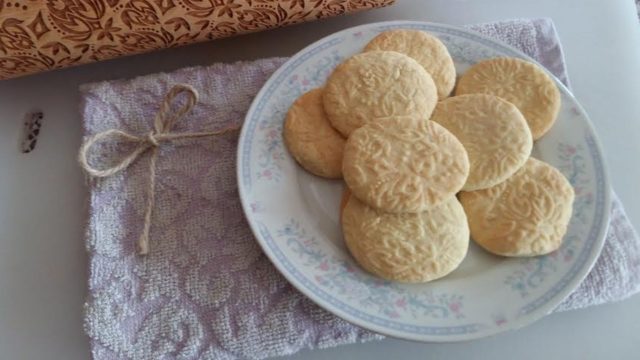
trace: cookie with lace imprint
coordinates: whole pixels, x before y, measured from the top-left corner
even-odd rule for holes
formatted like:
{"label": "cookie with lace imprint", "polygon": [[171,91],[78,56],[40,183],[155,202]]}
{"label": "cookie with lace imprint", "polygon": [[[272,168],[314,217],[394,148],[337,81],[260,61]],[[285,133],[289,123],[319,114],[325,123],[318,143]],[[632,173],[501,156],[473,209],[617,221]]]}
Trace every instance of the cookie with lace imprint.
{"label": "cookie with lace imprint", "polygon": [[488,189],[461,193],[459,197],[468,218],[472,239],[482,247],[497,255],[518,257],[542,255],[550,253],[560,247],[571,217],[574,198],[574,190],[569,182],[561,172],[550,165],[530,157],[521,169],[506,181]]}
{"label": "cookie with lace imprint", "polygon": [[323,97],[324,108],[332,125],[347,138],[354,130],[367,123],[383,118],[388,118],[393,116],[416,115],[429,118],[437,102],[437,93],[436,86],[428,72],[417,62],[408,56],[396,52],[386,51],[371,51],[352,56],[336,67],[327,80]]}
{"label": "cookie with lace imprint", "polygon": [[306,170],[316,175],[327,178],[342,178],[342,159],[345,140],[329,123],[322,104],[322,88],[316,88],[302,95],[293,103],[288,112],[284,123],[283,136],[286,147],[297,162]]}
{"label": "cookie with lace imprint", "polygon": [[343,165],[344,178],[353,195],[371,207],[392,213],[409,212],[420,212],[436,206],[459,191],[466,181],[469,170],[469,162],[466,150],[457,138],[443,127],[435,122],[419,117],[399,117],[372,122],[354,131],[347,141],[344,152]]}
{"label": "cookie with lace imprint", "polygon": [[392,214],[371,208],[352,195],[348,200],[342,216],[342,224],[345,242],[349,251],[362,268],[379,277],[390,280],[413,283],[430,281],[445,276],[458,267],[466,255],[469,243],[469,231],[465,214],[462,207],[454,195],[427,212],[414,213]]}
{"label": "cookie with lace imprint", "polygon": [[465,148],[469,157],[470,167],[469,175],[465,184],[462,189],[468,191],[492,187],[504,181],[516,172],[527,160],[531,153],[533,144],[532,135],[524,117],[515,105],[493,95],[479,94],[469,94],[449,98],[439,102],[432,116],[431,120],[438,122],[458,138]]}
{"label": "cookie with lace imprint", "polygon": [[554,81],[544,70],[534,63],[515,58],[502,57],[482,61],[472,66],[461,76],[455,91],[456,95],[475,93],[483,93],[498,96],[516,105],[527,121],[531,130],[534,140],[541,138],[553,125],[559,113],[561,102],[560,92]]}
{"label": "cookie with lace imprint", "polygon": [[420,30],[399,29],[384,31],[371,40],[365,47],[364,51],[374,51],[378,50],[389,51],[395,51],[406,55],[412,58],[422,65],[432,77],[436,85],[439,99],[443,99],[449,96],[455,85],[456,77],[456,70],[453,60],[444,44],[435,36]]}

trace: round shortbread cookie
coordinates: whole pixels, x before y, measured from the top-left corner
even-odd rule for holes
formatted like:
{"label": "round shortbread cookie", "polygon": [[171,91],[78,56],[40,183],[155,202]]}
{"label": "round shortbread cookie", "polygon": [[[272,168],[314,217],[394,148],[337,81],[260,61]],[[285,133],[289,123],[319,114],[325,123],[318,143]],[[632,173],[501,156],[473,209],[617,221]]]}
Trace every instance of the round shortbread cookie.
{"label": "round shortbread cookie", "polygon": [[516,172],[527,160],[530,156],[533,144],[531,132],[524,117],[515,105],[493,95],[479,94],[470,94],[448,98],[438,103],[431,118],[443,126],[459,139],[465,148],[468,154],[470,165],[469,175],[465,184],[462,189],[466,191],[477,190],[491,187],[504,181]]}
{"label": "round shortbread cookie", "polygon": [[348,59],[337,67],[328,78],[323,96],[324,107],[331,123],[336,129],[346,137],[350,135],[352,131],[369,122],[394,116],[418,115],[428,119],[437,103],[437,90],[432,78],[422,66],[414,60],[407,56],[396,52],[386,51],[372,51],[355,55]]}
{"label": "round shortbread cookie", "polygon": [[330,124],[326,116],[322,103],[322,89],[318,88],[305,93],[296,100],[290,108],[285,119],[283,132],[284,142],[295,160],[306,170],[316,175],[327,178],[342,178],[342,159],[345,140]]}
{"label": "round shortbread cookie", "polygon": [[342,226],[346,245],[357,262],[367,271],[385,279],[406,282],[426,282],[445,276],[459,266],[467,253],[469,242],[469,229],[463,208],[454,196],[449,198],[440,205],[428,211],[419,213],[391,214],[376,210],[366,205],[351,195],[342,215]]}
{"label": "round shortbread cookie", "polygon": [[559,112],[561,102],[560,93],[552,78],[542,69],[537,65],[527,61],[515,58],[495,58],[480,62],[474,65],[462,75],[456,88],[456,95],[475,93],[485,93],[500,97],[516,105],[527,121],[531,130],[534,140],[541,138],[552,126]]}
{"label": "round shortbread cookie", "polygon": [[459,191],[466,181],[469,170],[469,160],[464,147],[456,137],[443,127],[435,122],[417,118],[391,118],[370,123],[354,131],[345,144],[343,163],[343,176],[353,195],[374,208],[393,213],[406,212],[420,212],[436,206]]}
{"label": "round shortbread cookie", "polygon": [[468,218],[472,239],[488,251],[498,255],[509,256],[533,256],[547,254],[559,248],[566,232],[571,216],[574,197],[574,191],[568,180],[555,168],[541,161],[530,158],[521,169],[506,181],[491,188],[470,192],[462,192],[459,197]]}
{"label": "round shortbread cookie", "polygon": [[456,71],[454,63],[445,45],[436,37],[423,31],[415,30],[398,29],[394,30],[384,31],[371,40],[366,46],[364,51],[374,51],[378,50],[389,51],[395,51],[407,55],[415,60],[422,65],[432,77],[436,85],[439,99],[443,99],[449,96],[455,85],[456,77]]}

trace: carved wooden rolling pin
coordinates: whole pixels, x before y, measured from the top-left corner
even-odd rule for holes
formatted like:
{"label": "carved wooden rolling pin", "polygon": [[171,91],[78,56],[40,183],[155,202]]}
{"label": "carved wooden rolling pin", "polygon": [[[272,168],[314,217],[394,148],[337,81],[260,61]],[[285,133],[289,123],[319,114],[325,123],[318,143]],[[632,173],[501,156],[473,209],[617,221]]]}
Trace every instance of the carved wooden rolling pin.
{"label": "carved wooden rolling pin", "polygon": [[272,28],[391,4],[396,0],[127,0],[0,0],[0,79],[4,79],[123,56]]}

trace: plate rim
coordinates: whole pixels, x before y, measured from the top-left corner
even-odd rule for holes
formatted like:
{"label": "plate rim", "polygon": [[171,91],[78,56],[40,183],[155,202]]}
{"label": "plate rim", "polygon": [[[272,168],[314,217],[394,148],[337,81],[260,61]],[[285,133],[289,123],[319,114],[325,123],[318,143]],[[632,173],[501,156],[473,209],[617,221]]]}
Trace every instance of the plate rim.
{"label": "plate rim", "polygon": [[[299,50],[280,65],[264,84],[254,98],[246,114],[238,139],[238,146],[236,160],[236,177],[241,205],[248,224],[256,240],[264,253],[279,272],[293,287],[323,309],[350,323],[386,336],[407,340],[438,343],[465,341],[487,337],[521,328],[537,321],[550,313],[580,285],[593,268],[604,246],[609,225],[611,206],[611,187],[603,148],[588,113],[566,85],[539,62],[513,46],[460,26],[424,21],[402,20],[373,22],[345,28],[322,37]],[[427,26],[463,32],[511,51],[523,58],[538,65],[553,78],[556,84],[573,102],[583,116],[601,163],[604,194],[602,216],[600,220],[604,223],[596,237],[596,244],[589,254],[585,264],[565,287],[544,304],[535,310],[503,325],[489,330],[463,334],[451,334],[445,337],[440,335],[407,333],[393,330],[355,317],[333,306],[326,300],[322,299],[305,287],[290,273],[269,248],[260,231],[258,221],[252,220],[247,191],[242,185],[244,145],[243,139],[247,136],[249,120],[258,106],[259,100],[264,96],[272,81],[282,75],[285,69],[310,49],[344,33],[383,26]]]}

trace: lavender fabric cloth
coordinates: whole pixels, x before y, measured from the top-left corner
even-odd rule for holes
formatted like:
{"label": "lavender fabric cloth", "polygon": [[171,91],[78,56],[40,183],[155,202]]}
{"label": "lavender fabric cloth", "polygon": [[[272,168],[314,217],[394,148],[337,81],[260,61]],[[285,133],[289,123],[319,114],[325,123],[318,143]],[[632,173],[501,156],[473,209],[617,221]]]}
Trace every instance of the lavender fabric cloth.
{"label": "lavender fabric cloth", "polygon": [[[97,359],[257,359],[294,353],[302,349],[324,348],[384,338],[352,325],[321,309],[294,289],[276,270],[262,253],[246,223],[238,198],[235,174],[236,134],[191,142],[186,146],[164,145],[160,151],[157,172],[156,201],[151,232],[151,252],[145,257],[135,256],[135,245],[143,220],[149,157],[145,155],[122,173],[103,179],[90,179],[90,214],[86,234],[90,265],[89,288],[85,311],[85,329],[90,338],[93,357]],[[275,58],[231,64],[217,64],[124,80],[83,85],[81,89],[85,137],[114,127],[137,135],[147,133],[164,94],[174,83],[189,83],[200,91],[201,99],[193,112],[177,124],[176,132],[213,130],[240,124],[254,96],[266,80],[286,59]],[[640,243],[619,202],[614,195],[609,233],[602,255],[584,283],[558,309],[573,309],[626,298],[640,289]],[[560,45],[551,20],[535,19],[477,25],[470,28],[518,47],[538,60],[565,82],[567,77]],[[109,163],[114,158],[99,150],[91,162]],[[121,145],[110,150],[123,150]]]}

